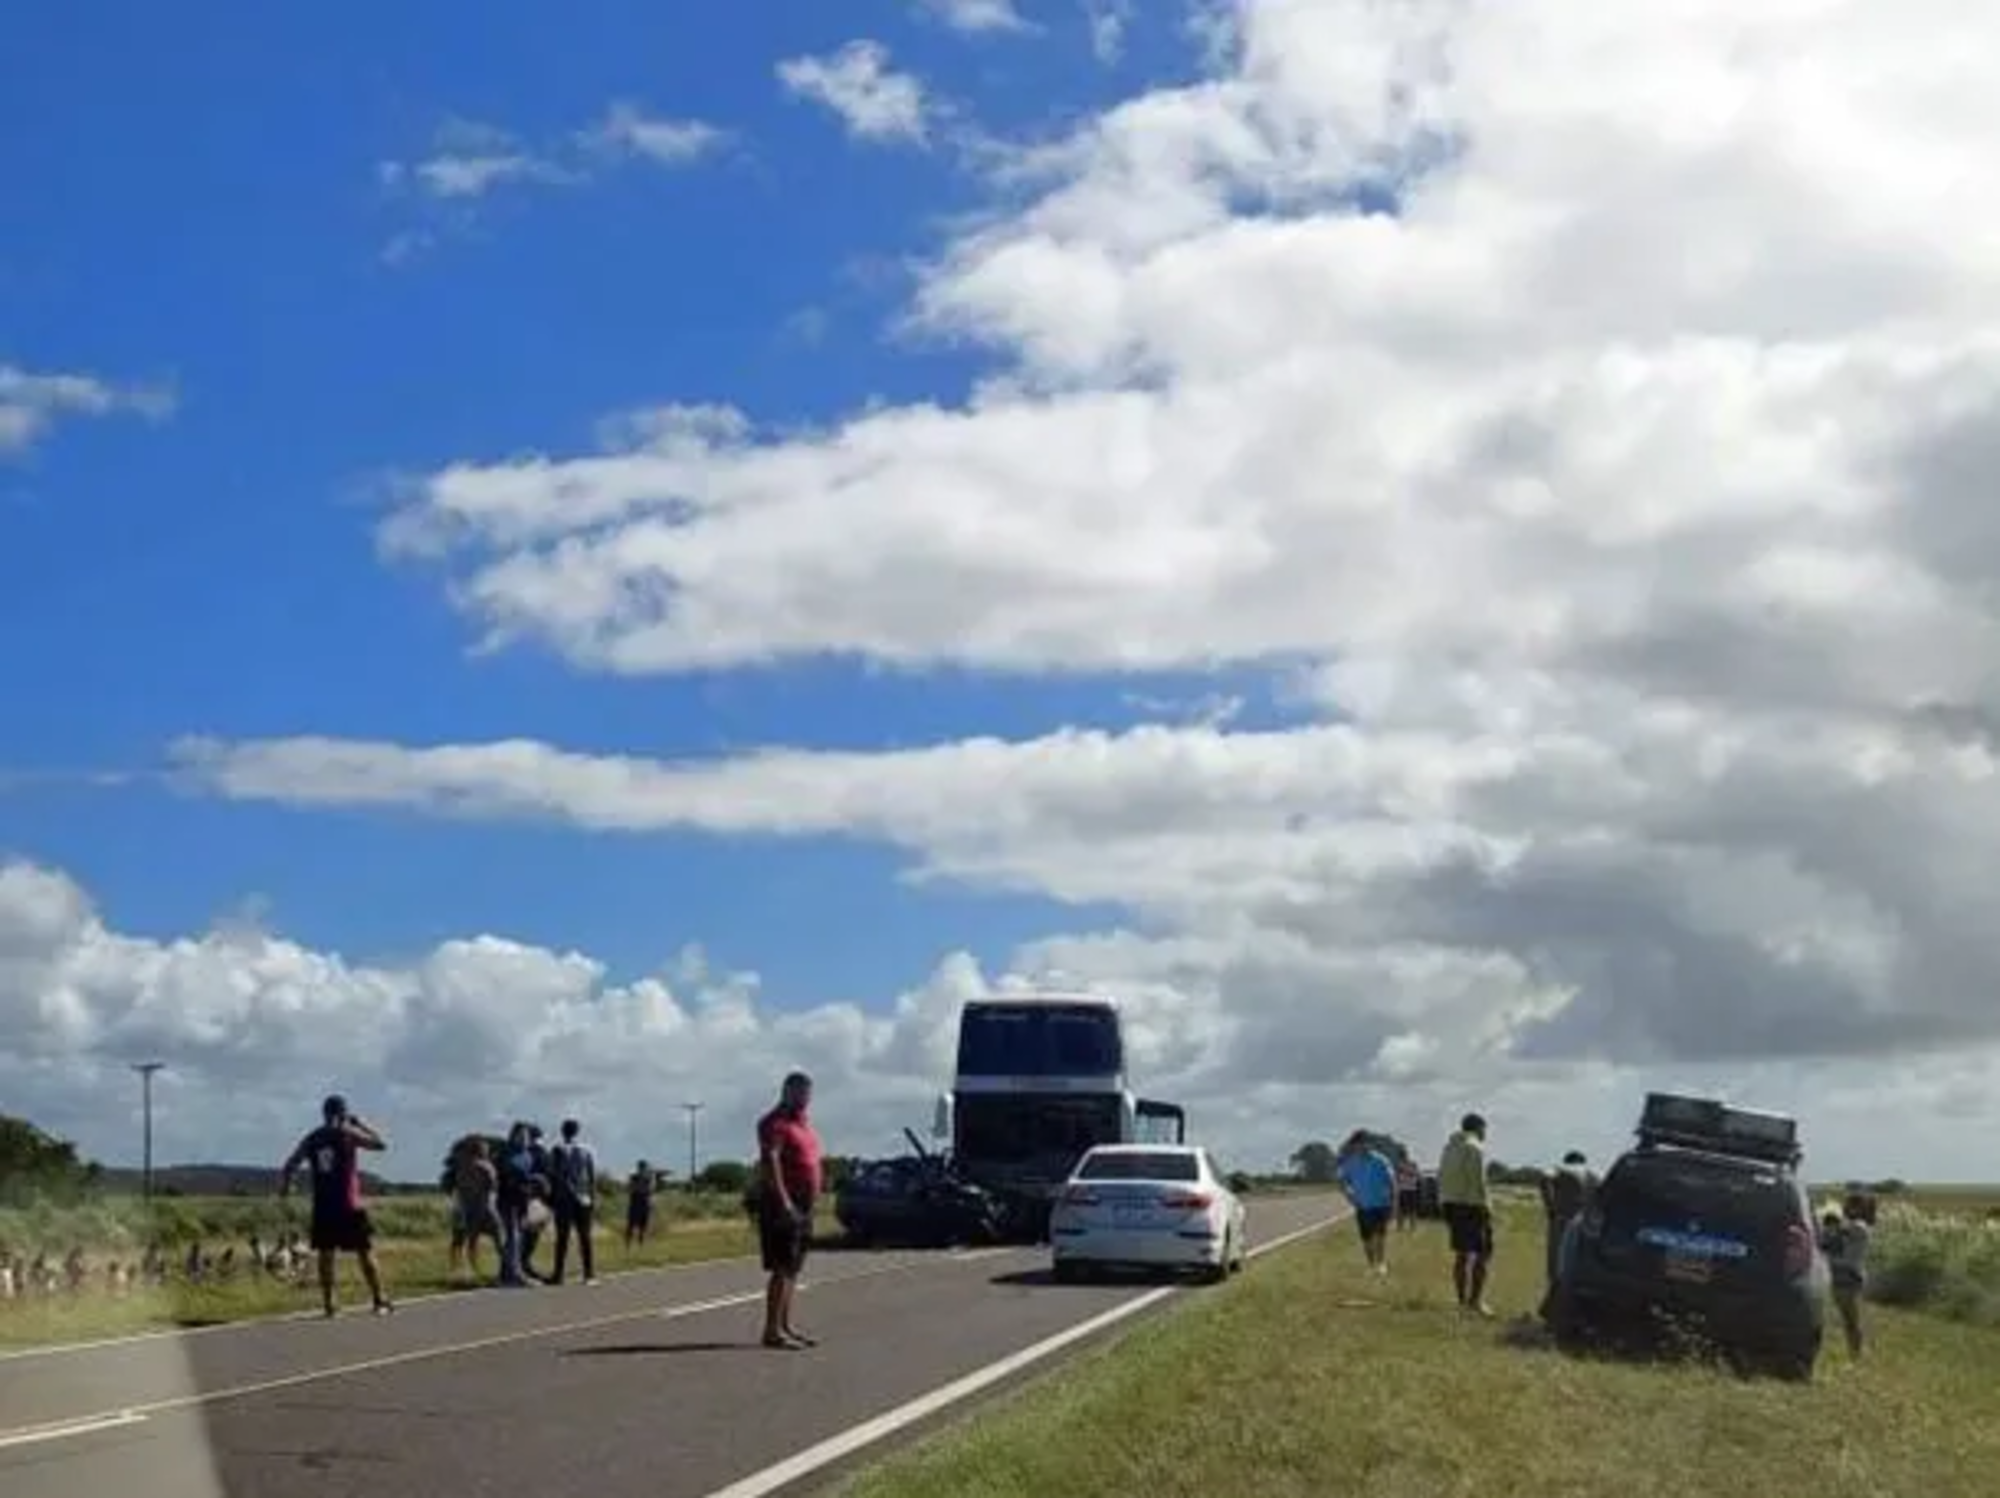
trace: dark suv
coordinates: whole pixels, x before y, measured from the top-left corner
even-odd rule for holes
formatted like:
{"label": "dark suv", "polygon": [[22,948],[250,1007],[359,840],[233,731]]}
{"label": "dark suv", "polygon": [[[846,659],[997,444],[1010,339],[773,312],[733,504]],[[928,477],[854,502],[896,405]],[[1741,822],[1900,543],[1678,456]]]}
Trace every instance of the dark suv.
{"label": "dark suv", "polygon": [[1830,1285],[1828,1266],[1819,1248],[1809,1197],[1797,1173],[1796,1128],[1789,1119],[1729,1107],[1709,1100],[1650,1094],[1637,1147],[1619,1158],[1564,1238],[1546,1312],[1558,1343],[1573,1349],[1603,1341],[1675,1339],[1725,1353],[1739,1368],[1809,1380],[1820,1350]]}

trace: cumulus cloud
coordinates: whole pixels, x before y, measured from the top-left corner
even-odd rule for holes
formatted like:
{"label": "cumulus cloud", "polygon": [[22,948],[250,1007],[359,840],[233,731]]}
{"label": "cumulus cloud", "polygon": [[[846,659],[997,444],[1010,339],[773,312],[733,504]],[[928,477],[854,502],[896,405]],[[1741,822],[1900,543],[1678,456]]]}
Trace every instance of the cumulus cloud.
{"label": "cumulus cloud", "polygon": [[821,104],[840,117],[852,138],[869,142],[921,144],[927,137],[929,107],[923,84],[912,75],[893,69],[888,48],[872,39],[856,39],[827,55],[786,58],[777,65],[777,76],[789,94]]}
{"label": "cumulus cloud", "polygon": [[1284,731],[1231,732],[1211,726],[1062,733],[1031,741],[974,740],[884,753],[775,750],[720,761],[676,763],[571,754],[534,741],[421,748],[320,739],[178,745],[179,772],[194,786],[233,798],[318,806],[400,806],[448,816],[541,819],[598,831],[861,836],[905,848],[917,876],[1131,911],[1150,928],[1205,943],[1206,969],[1272,1047],[1335,1077],[1365,1070],[1391,1039],[1417,1036],[1434,1065],[1467,1074],[1494,1058],[1636,1063],[1902,1053],[2000,1041],[2000,950],[1980,905],[1978,868],[2000,834],[1991,754],[1930,732],[1859,723],[1804,735],[1781,707],[1760,721],[1596,693],[1553,705],[1506,737],[1467,719],[1448,682],[1426,682],[1399,722],[1383,687],[1357,720]]}
{"label": "cumulus cloud", "polygon": [[[903,1125],[924,1126],[950,1063],[956,1015],[965,998],[1054,980],[1118,990],[1130,1015],[1134,1070],[1150,1094],[1186,1101],[1197,1131],[1237,1162],[1272,1169],[1300,1142],[1369,1118],[1430,1147],[1471,1097],[1495,1120],[1500,1154],[1533,1159],[1580,1141],[1602,1155],[1624,1136],[1638,1089],[1662,1082],[1721,1087],[1805,1112],[1818,1158],[1837,1171],[1907,1169],[1914,1158],[1941,1175],[1974,1171],[1999,1067],[1990,1051],[1901,1066],[1748,1067],[1670,1072],[1496,1065],[1474,1091],[1435,1072],[1423,1042],[1339,1007],[1340,998],[1437,978],[1420,959],[1294,969],[1284,950],[1226,951],[1201,939],[1103,933],[1031,943],[991,974],[966,952],[948,953],[890,1003],[779,1012],[761,1002],[755,974],[719,970],[694,946],[657,972],[619,977],[594,958],[480,933],[389,963],[312,949],[241,917],[165,941],[121,934],[76,882],[56,869],[0,863],[0,1017],[11,1040],[0,1073],[6,1103],[111,1160],[132,1159],[139,1121],[130,1060],[166,1059],[155,1103],[160,1156],[171,1161],[275,1159],[294,1140],[323,1092],[340,1087],[392,1133],[391,1173],[426,1179],[450,1137],[470,1126],[577,1112],[613,1162],[646,1155],[677,1168],[684,1157],[679,1101],[705,1100],[704,1156],[738,1157],[776,1076],[804,1063],[820,1082],[822,1124],[835,1150],[878,1154],[898,1148]],[[1884,1140],[1881,1108],[1923,1101],[1906,1131]],[[1464,965],[1451,981],[1479,984],[1477,965]],[[1344,1065],[1354,1070],[1336,1090],[1326,1079]]]}
{"label": "cumulus cloud", "polygon": [[39,372],[0,362],[0,458],[25,454],[61,420],[129,413],[160,420],[172,412],[175,402],[170,390],[117,385],[88,374]]}

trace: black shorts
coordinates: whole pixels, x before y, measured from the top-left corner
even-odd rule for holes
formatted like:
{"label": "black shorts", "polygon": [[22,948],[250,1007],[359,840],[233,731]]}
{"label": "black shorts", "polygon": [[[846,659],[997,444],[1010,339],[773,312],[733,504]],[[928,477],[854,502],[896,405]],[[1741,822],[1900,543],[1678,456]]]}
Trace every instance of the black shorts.
{"label": "black shorts", "polygon": [[1393,1215],[1390,1208],[1356,1208],[1355,1219],[1360,1236],[1365,1239],[1377,1236],[1387,1230]]}
{"label": "black shorts", "polygon": [[1422,1193],[1418,1188],[1399,1192],[1397,1210],[1399,1215],[1406,1218],[1414,1218],[1421,1215]]}
{"label": "black shorts", "polygon": [[649,1203],[634,1201],[628,1204],[626,1221],[629,1228],[640,1229],[649,1227],[652,1209]]}
{"label": "black shorts", "polygon": [[811,1240],[811,1213],[788,1215],[774,1208],[760,1211],[758,1218],[759,1245],[763,1268],[766,1273],[795,1279],[802,1270]]}
{"label": "black shorts", "polygon": [[1442,1210],[1449,1233],[1451,1248],[1455,1254],[1489,1257],[1493,1254],[1494,1242],[1492,1215],[1488,1208],[1458,1203],[1446,1203]]}
{"label": "black shorts", "polygon": [[373,1234],[371,1218],[365,1209],[314,1211],[309,1230],[310,1247],[317,1252],[366,1252],[372,1248]]}

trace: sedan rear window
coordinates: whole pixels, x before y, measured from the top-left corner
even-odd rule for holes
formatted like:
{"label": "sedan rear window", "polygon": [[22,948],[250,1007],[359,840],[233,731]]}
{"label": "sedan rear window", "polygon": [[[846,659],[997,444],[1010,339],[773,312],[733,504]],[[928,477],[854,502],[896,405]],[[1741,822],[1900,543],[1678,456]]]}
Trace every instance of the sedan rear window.
{"label": "sedan rear window", "polygon": [[1193,1155],[1174,1152],[1123,1152],[1094,1154],[1086,1158],[1077,1174],[1083,1179],[1110,1181],[1197,1181],[1200,1177],[1199,1163]]}

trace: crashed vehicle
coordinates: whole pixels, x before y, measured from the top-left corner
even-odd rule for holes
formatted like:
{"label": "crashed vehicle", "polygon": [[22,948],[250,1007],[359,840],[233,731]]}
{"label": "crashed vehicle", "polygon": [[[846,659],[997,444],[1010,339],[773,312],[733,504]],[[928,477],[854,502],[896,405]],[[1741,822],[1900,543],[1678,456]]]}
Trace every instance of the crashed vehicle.
{"label": "crashed vehicle", "polygon": [[1618,1158],[1581,1215],[1566,1229],[1544,1315],[1559,1344],[1576,1351],[1600,1343],[1669,1341],[1714,1349],[1740,1368],[1800,1381],[1811,1379],[1822,1344],[1830,1280],[1807,1191],[1798,1174],[1802,1156],[1795,1119],[1684,1095],[1651,1092],[1645,1100],[1636,1146]]}
{"label": "crashed vehicle", "polygon": [[991,1194],[963,1177],[949,1158],[927,1150],[912,1131],[904,1130],[915,1154],[864,1163],[835,1192],[834,1213],[847,1242],[856,1245],[887,1245],[933,1247],[988,1244],[1001,1241],[1006,1229],[1005,1210]]}

